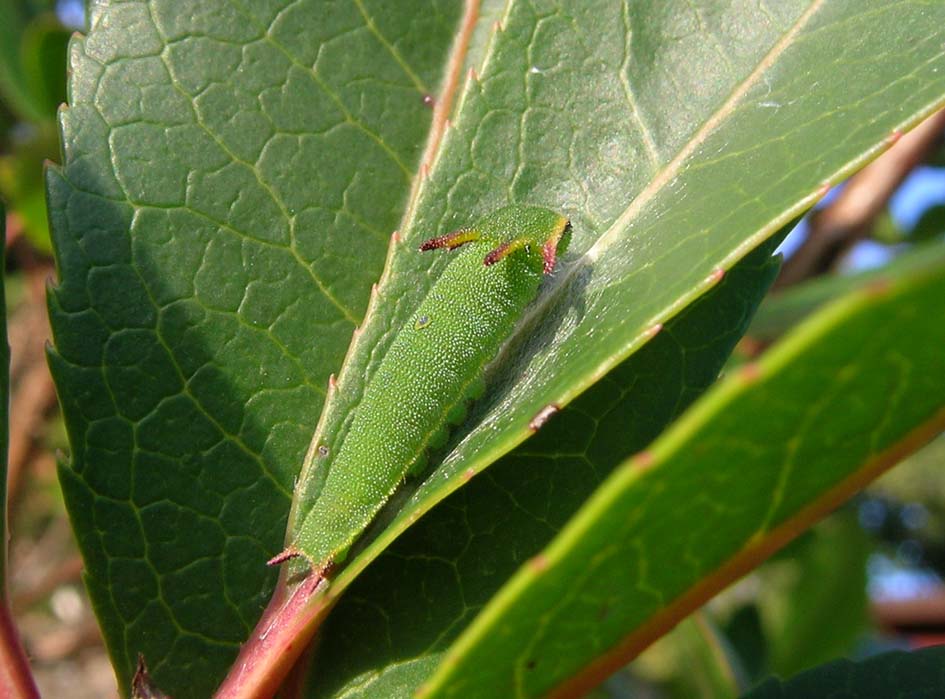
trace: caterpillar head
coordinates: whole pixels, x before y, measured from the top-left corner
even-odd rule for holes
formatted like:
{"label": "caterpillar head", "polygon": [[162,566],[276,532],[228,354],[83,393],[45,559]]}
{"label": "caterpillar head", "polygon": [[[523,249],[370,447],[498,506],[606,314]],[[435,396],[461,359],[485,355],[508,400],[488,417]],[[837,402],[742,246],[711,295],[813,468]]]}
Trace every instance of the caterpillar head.
{"label": "caterpillar head", "polygon": [[543,272],[548,275],[553,271],[558,256],[564,252],[570,241],[571,225],[567,218],[560,214],[545,208],[519,205],[511,205],[498,210],[486,216],[473,226],[427,240],[420,247],[421,251],[442,248],[453,249],[470,242],[482,242],[492,247],[482,260],[485,266],[493,265],[517,251],[524,250],[526,254],[540,256]]}

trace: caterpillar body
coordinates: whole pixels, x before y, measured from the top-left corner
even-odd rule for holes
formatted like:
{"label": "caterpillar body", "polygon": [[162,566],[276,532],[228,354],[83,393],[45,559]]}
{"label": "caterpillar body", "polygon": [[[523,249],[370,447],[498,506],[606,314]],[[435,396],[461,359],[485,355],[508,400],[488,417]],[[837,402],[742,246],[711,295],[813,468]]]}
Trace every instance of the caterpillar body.
{"label": "caterpillar body", "polygon": [[288,548],[269,562],[274,564],[303,555],[320,576],[333,564],[339,563],[406,477],[422,471],[428,451],[445,444],[450,426],[462,421],[467,402],[481,392],[483,370],[507,338],[528,304],[536,297],[542,277],[553,270],[557,256],[565,250],[570,238],[570,223],[564,216],[544,208],[512,205],[491,213],[472,226],[424,242],[419,250],[464,248],[443,272],[396,337],[367,386],[342,443],[330,450],[329,470],[319,496],[305,516]]}

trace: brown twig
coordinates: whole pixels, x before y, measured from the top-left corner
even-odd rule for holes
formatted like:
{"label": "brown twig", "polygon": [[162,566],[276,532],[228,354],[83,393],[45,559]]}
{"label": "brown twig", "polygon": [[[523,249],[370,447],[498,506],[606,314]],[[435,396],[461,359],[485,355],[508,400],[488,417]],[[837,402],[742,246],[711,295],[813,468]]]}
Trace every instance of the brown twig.
{"label": "brown twig", "polygon": [[12,699],[39,699],[40,695],[34,681],[28,661],[17,631],[10,614],[5,600],[0,600],[0,696]]}
{"label": "brown twig", "polygon": [[49,336],[49,327],[46,313],[44,283],[53,271],[48,262],[27,254],[22,261],[29,292],[27,299],[9,319],[9,338],[11,353],[10,377],[11,389],[8,477],[8,499],[11,503],[16,495],[22,472],[35,451],[36,439],[50,410],[55,406],[55,390],[45,359],[45,344]]}
{"label": "brown twig", "polygon": [[7,212],[5,218],[5,223],[6,233],[5,244],[6,248],[10,248],[23,234],[23,226],[22,221],[18,215],[13,212]]}
{"label": "brown twig", "polygon": [[775,285],[776,289],[789,286],[832,270],[851,248],[870,233],[877,218],[885,209],[890,198],[908,174],[919,164],[925,160],[937,144],[945,125],[945,109],[934,114],[898,140],[882,155],[850,179],[845,187],[830,205],[812,215],[807,239],[785,263]]}
{"label": "brown twig", "polygon": [[52,381],[45,363],[41,362],[33,366],[14,389],[10,409],[10,428],[8,474],[9,499],[12,501],[16,494],[24,467],[33,452],[36,439],[47,414],[54,404],[55,395]]}
{"label": "brown twig", "polygon": [[903,599],[894,599],[875,602],[871,605],[871,615],[878,626],[882,629],[902,634],[917,629],[928,631],[933,630],[941,634],[945,631],[945,587],[939,585],[935,590],[920,596]]}

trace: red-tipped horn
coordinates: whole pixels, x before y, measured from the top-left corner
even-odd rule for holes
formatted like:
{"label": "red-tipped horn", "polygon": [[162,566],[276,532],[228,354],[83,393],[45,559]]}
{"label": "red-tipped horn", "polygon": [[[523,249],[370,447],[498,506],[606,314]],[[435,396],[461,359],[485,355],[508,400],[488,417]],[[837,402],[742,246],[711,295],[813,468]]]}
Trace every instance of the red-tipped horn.
{"label": "red-tipped horn", "polygon": [[477,240],[481,236],[477,231],[466,229],[461,229],[456,231],[429,239],[421,244],[419,250],[424,251],[441,248],[447,248],[451,250],[464,244]]}

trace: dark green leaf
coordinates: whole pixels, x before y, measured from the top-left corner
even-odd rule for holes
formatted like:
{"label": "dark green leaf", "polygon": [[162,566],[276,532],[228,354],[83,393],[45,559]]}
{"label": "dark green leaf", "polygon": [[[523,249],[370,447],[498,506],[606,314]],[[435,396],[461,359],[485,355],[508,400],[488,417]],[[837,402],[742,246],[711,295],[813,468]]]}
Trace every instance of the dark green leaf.
{"label": "dark green leaf", "polygon": [[17,114],[19,118],[31,121],[39,121],[48,117],[43,105],[37,102],[30,88],[22,62],[20,47],[25,24],[23,16],[14,2],[0,2],[0,96],[7,107]]}
{"label": "dark green leaf", "polygon": [[651,647],[628,668],[636,674],[641,674],[657,687],[656,691],[667,699],[735,699],[747,685],[742,669],[724,636],[713,624],[709,613],[700,611],[690,616]]}
{"label": "dark green leaf", "polygon": [[22,36],[20,50],[24,77],[31,90],[35,104],[42,112],[45,119],[51,119],[60,105],[66,98],[66,81],[67,47],[70,34],[58,21],[54,15],[44,14],[33,19],[27,26]]}
{"label": "dark green leaf", "polygon": [[931,207],[923,213],[910,234],[910,238],[915,242],[921,242],[939,237],[945,235],[945,205],[938,205]]}
{"label": "dark green leaf", "polygon": [[929,244],[919,246],[902,254],[885,266],[855,274],[823,276],[793,287],[765,299],[752,322],[747,334],[753,339],[767,343],[777,339],[818,308],[848,292],[871,285],[884,285],[888,280],[908,277],[927,268],[935,268],[945,260],[945,244]]}
{"label": "dark green leaf", "polygon": [[937,699],[945,694],[945,647],[933,647],[909,652],[890,652],[859,662],[839,660],[805,672],[787,681],[771,679],[744,696],[743,699],[865,699]]}
{"label": "dark green leaf", "polygon": [[143,653],[157,685],[177,698],[209,696],[252,628],[276,581],[265,563],[282,545],[292,486],[317,419],[331,371],[336,371],[382,268],[389,239],[405,207],[432,116],[422,97],[440,83],[460,7],[450,0],[390,4],[299,2],[290,3],[154,1],[93,3],[89,36],[72,42],[69,107],[61,116],[65,163],[47,178],[60,277],[49,302],[56,347],[50,357],[74,453],[61,475],[66,501],[87,566],[87,581],[121,685],[127,691],[138,653]]}
{"label": "dark green leaf", "polygon": [[945,427],[945,323],[941,322],[941,300],[945,295],[945,264],[910,278],[855,292],[817,314],[755,363],[716,385],[652,445],[617,470],[541,554],[520,569],[456,641],[421,694],[425,697],[493,697],[572,696],[601,680],[705,600]]}
{"label": "dark green leaf", "polygon": [[869,626],[866,567],[869,556],[873,551],[873,543],[858,521],[854,509],[849,509],[829,519],[796,542],[784,558],[765,568],[763,578],[762,603],[767,614],[770,651],[770,671],[783,676],[789,676],[850,652]]}

